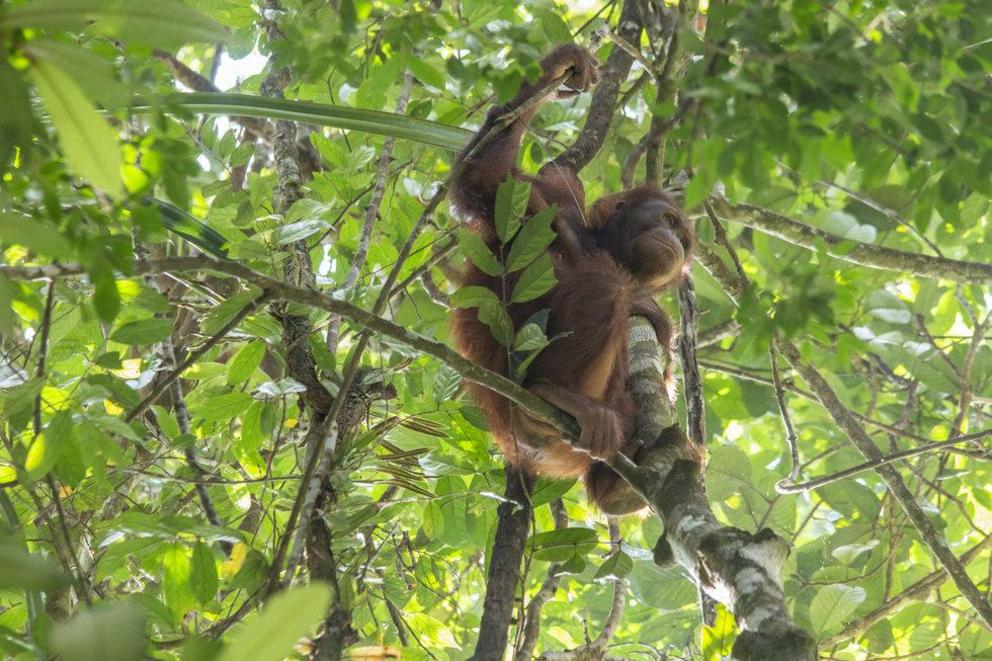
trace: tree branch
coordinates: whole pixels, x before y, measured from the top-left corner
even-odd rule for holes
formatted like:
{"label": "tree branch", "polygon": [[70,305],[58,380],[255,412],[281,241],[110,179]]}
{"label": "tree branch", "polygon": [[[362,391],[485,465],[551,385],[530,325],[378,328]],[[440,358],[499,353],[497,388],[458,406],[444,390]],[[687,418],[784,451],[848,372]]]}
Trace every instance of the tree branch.
{"label": "tree branch", "polygon": [[751,661],[782,661],[813,660],[816,653],[814,640],[794,624],[785,606],[781,575],[788,551],[787,544],[767,529],[752,534],[739,529],[721,526],[713,514],[707,499],[701,472],[702,459],[699,446],[685,436],[674,423],[677,413],[665,389],[659,357],[666,357],[651,326],[645,319],[634,317],[630,329],[630,378],[628,385],[634,396],[637,414],[637,437],[646,443],[633,470],[614,466],[642,496],[662,519],[666,532],[655,548],[656,563],[665,564],[674,561],[686,571],[699,588],[732,610],[742,631],[733,648],[733,658]]}
{"label": "tree branch", "polygon": [[731,205],[725,200],[711,197],[711,202],[721,216],[806,249],[827,254],[834,258],[865,267],[911,273],[925,278],[942,279],[978,284],[992,284],[992,263],[966,262],[943,257],[911,253],[872,244],[868,244],[844,238],[817,228],[811,227],[771,210],[744,203]]}
{"label": "tree branch", "polygon": [[[776,484],[776,491],[781,494],[803,493],[843,480],[866,471],[875,469],[880,466],[952,447],[964,443],[971,443],[992,436],[992,429],[978,432],[893,453],[876,460],[865,462],[830,475],[818,478],[802,483],[793,482],[798,475],[793,476]],[[992,456],[992,448],[985,448],[985,453]]]}
{"label": "tree branch", "polygon": [[[340,315],[350,320],[368,331],[388,337],[433,357],[456,370],[462,377],[497,392],[518,405],[532,417],[552,425],[570,438],[578,439],[580,430],[574,418],[557,409],[521,386],[508,379],[476,365],[442,343],[422,336],[346,301],[342,301],[312,289],[293,286],[230,260],[221,260],[207,256],[191,257],[177,257],[140,261],[135,264],[135,272],[140,275],[173,271],[212,271],[230,276],[268,292],[273,300],[289,301]],[[62,275],[79,275],[86,272],[79,264],[61,264],[36,267],[0,267],[0,274],[17,279],[31,280],[50,277],[54,273]]]}
{"label": "tree branch", "polygon": [[[519,628],[520,638],[514,656],[514,661],[531,661],[540,632],[540,620],[542,607],[556,594],[561,578],[561,563],[552,563],[547,570],[547,575],[541,587],[528,603],[525,612],[524,620]],[[568,527],[568,518],[562,501],[560,497],[550,504],[555,524],[555,530],[562,530]]]}
{"label": "tree branch", "polygon": [[[604,142],[617,108],[620,86],[626,80],[633,62],[632,56],[617,44],[612,50],[601,72],[601,78],[593,93],[585,123],[578,137],[572,145],[556,158],[554,162],[577,173],[589,163],[598,153]],[[641,39],[642,21],[637,0],[625,0],[619,19],[616,35],[630,44],[639,44]]]}
{"label": "tree branch", "polygon": [[532,478],[521,470],[507,465],[505,469],[506,490],[505,499],[497,509],[498,521],[492,551],[490,555],[482,617],[477,641],[474,652],[470,659],[474,661],[501,661],[504,657],[517,586],[520,576],[520,567],[531,518],[530,492],[532,487]]}

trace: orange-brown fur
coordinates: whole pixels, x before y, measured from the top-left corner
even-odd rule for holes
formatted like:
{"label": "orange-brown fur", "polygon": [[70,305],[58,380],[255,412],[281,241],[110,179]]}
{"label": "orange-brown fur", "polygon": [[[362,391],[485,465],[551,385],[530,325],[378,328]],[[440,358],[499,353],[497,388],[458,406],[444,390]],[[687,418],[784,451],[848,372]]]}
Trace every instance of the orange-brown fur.
{"label": "orange-brown fur", "polygon": [[[470,385],[471,393],[485,413],[494,436],[509,461],[534,473],[559,478],[584,476],[591,499],[604,508],[626,484],[599,459],[609,459],[615,451],[637,454],[629,441],[633,433],[634,405],[626,386],[628,371],[627,321],[632,311],[650,318],[662,342],[671,342],[671,321],[652,299],[644,284],[649,279],[666,287],[675,282],[688,257],[692,239],[688,224],[669,198],[650,185],[601,198],[586,213],[584,190],[575,173],[550,162],[535,177],[517,173],[514,164],[521,137],[536,108],[518,119],[475,154],[453,184],[454,205],[472,221],[472,226],[498,256],[501,250],[493,225],[495,191],[510,173],[533,184],[528,215],[554,204],[558,209],[554,225],[560,237],[549,247],[559,284],[534,302],[506,304],[508,312],[517,330],[540,309],[550,310],[546,335],[554,339],[530,365],[523,384],[578,418],[589,446],[584,452],[561,438],[557,431],[530,418],[504,398],[480,386]],[[499,344],[473,308],[454,311],[453,338],[462,354],[477,364],[504,375],[510,375],[506,348]],[[494,109],[479,133],[486,133],[497,117],[525,102],[541,85],[571,70],[573,86],[581,90],[596,79],[590,55],[574,46],[564,46],[543,60],[544,76],[536,85],[527,85],[507,107]],[[515,279],[489,276],[469,263],[462,285],[487,287],[505,301]],[[643,224],[658,235],[647,242],[636,228]],[[670,253],[679,257],[678,263],[656,264]],[[663,215],[672,227],[671,231],[659,229]],[[655,275],[645,279],[643,270]]]}

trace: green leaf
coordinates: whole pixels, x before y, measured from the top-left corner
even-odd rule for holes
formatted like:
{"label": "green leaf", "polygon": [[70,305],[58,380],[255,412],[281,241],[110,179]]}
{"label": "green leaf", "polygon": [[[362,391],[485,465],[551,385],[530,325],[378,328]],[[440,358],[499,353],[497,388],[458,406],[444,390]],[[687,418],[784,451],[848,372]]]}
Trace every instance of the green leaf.
{"label": "green leaf", "polygon": [[442,91],[445,90],[445,81],[446,77],[437,69],[419,57],[414,56],[409,58],[406,62],[415,77],[423,83]]}
{"label": "green leaf", "polygon": [[29,145],[36,122],[31,110],[31,105],[27,86],[23,76],[14,70],[4,58],[0,63],[0,89],[5,90],[0,96],[0,162],[6,163],[17,147],[25,148]]}
{"label": "green leaf", "polygon": [[279,661],[292,655],[293,648],[298,640],[316,627],[326,614],[331,598],[331,592],[328,586],[318,583],[308,585],[279,593],[270,598],[262,609],[248,616],[230,635],[230,642],[219,657],[219,661],[240,661],[247,658],[256,661]]}
{"label": "green leaf", "polygon": [[584,555],[590,552],[598,543],[598,537],[595,530],[588,528],[574,527],[535,534],[529,541],[529,545],[534,551],[534,558],[540,560],[561,562],[567,560],[574,555]]}
{"label": "green leaf", "polygon": [[192,592],[199,603],[205,605],[214,599],[218,586],[218,575],[214,555],[209,546],[199,540],[193,550],[190,577],[189,581]]}
{"label": "green leaf", "polygon": [[533,262],[521,275],[513,290],[511,297],[512,302],[520,303],[536,299],[551,289],[557,282],[552,261],[550,255],[544,253]]}
{"label": "green leaf", "polygon": [[839,629],[860,603],[865,600],[866,594],[863,588],[839,584],[832,584],[818,590],[810,605],[810,623],[817,638],[823,638]]}
{"label": "green leaf", "polygon": [[110,340],[129,345],[146,345],[162,341],[172,333],[172,323],[171,319],[151,318],[125,323],[112,332]]}
{"label": "green leaf", "polygon": [[60,234],[54,224],[44,220],[12,213],[0,213],[0,242],[7,244],[14,244],[21,245],[38,254],[59,259],[64,259],[75,253],[74,249]]}
{"label": "green leaf", "polygon": [[164,47],[176,47],[192,42],[217,43],[227,40],[227,30],[211,19],[175,0],[159,0],[153,3],[136,3],[129,0],[33,0],[16,7],[0,16],[0,26],[41,28],[51,30],[87,30],[125,41],[133,41]]}
{"label": "green leaf", "polygon": [[158,208],[161,216],[162,224],[170,231],[182,237],[200,249],[217,257],[226,258],[228,254],[226,247],[228,243],[227,239],[205,223],[176,206],[162,200],[151,198],[150,202]]}
{"label": "green leaf", "polygon": [[90,274],[94,284],[93,304],[99,318],[103,321],[109,323],[115,319],[120,309],[120,298],[112,272],[108,269],[99,268]]}
{"label": "green leaf", "polygon": [[536,323],[528,323],[517,332],[513,347],[514,351],[530,351],[542,349],[550,342],[544,332]]}
{"label": "green leaf", "polygon": [[598,580],[609,579],[619,579],[623,578],[629,574],[633,567],[633,561],[629,555],[622,551],[618,551],[605,560],[595,574],[594,579]]}
{"label": "green leaf", "polygon": [[195,606],[195,599],[190,584],[192,569],[186,546],[180,543],[176,543],[169,545],[162,556],[163,579],[162,590],[165,602],[176,621],[180,621],[185,614]]}
{"label": "green leaf", "polygon": [[[459,152],[473,134],[463,129],[430,121],[387,112],[342,106],[334,106],[298,101],[229,93],[186,93],[169,96],[165,106],[195,113],[242,116],[277,119],[390,136]],[[130,109],[135,112],[147,113],[161,111],[162,105],[137,101]]]}
{"label": "green leaf", "polygon": [[551,44],[558,44],[571,43],[573,39],[570,28],[565,22],[556,12],[550,11],[545,11],[540,13],[540,23],[545,36]]}
{"label": "green leaf", "polygon": [[96,55],[91,51],[68,43],[51,39],[35,39],[26,43],[24,49],[34,61],[46,61],[64,71],[71,73],[74,80],[89,99],[93,99],[105,108],[117,108],[127,104],[130,96],[130,91],[127,86],[117,80],[115,76],[113,63]]}
{"label": "green leaf", "polygon": [[528,220],[514,239],[507,260],[507,271],[512,272],[524,268],[549,247],[557,236],[551,225],[557,214],[557,206],[552,206],[543,210]]}
{"label": "green leaf", "polygon": [[55,126],[59,143],[69,166],[81,176],[109,194],[118,194],[122,185],[120,174],[122,163],[116,132],[95,109],[75,81],[72,74],[45,60],[37,60],[32,68],[32,78]]}
{"label": "green leaf", "polygon": [[201,406],[197,407],[196,411],[205,421],[212,422],[228,420],[233,420],[250,406],[253,400],[249,394],[244,392],[234,392],[225,394],[214,395],[206,399]]}
{"label": "green leaf", "polygon": [[511,346],[513,339],[513,324],[502,303],[494,292],[484,287],[470,286],[457,290],[451,297],[451,303],[454,307],[465,308],[478,308],[478,319],[490,327],[495,338],[505,346]]}
{"label": "green leaf", "polygon": [[492,253],[481,238],[475,233],[465,228],[460,228],[457,233],[459,245],[463,253],[481,270],[485,273],[492,276],[499,276],[503,274],[504,270],[498,259]]}
{"label": "green leaf", "polygon": [[497,235],[501,242],[505,244],[515,235],[520,226],[523,213],[518,213],[518,206],[517,199],[520,195],[520,191],[526,189],[529,196],[529,185],[517,181],[511,173],[504,182],[500,184],[495,195],[494,222]]}
{"label": "green leaf", "polygon": [[283,245],[302,240],[321,232],[325,230],[330,226],[326,220],[311,218],[279,227],[273,233],[273,239],[277,245]]}
{"label": "green leaf", "polygon": [[244,345],[230,360],[227,372],[227,384],[237,384],[246,382],[259,366],[266,352],[266,345],[263,341],[257,340]]}
{"label": "green leaf", "polygon": [[31,554],[8,540],[0,540],[0,589],[45,590],[56,588],[67,583],[68,579],[51,560],[39,555]]}
{"label": "green leaf", "polygon": [[68,661],[136,661],[145,658],[145,619],[144,610],[133,603],[119,602],[111,604],[102,604],[87,610],[82,610],[69,622],[57,625],[52,632],[52,641],[59,658]]}
{"label": "green leaf", "polygon": [[731,654],[733,645],[737,634],[735,618],[722,604],[717,604],[715,620],[713,626],[703,626],[702,645],[703,659],[722,659],[727,657]]}

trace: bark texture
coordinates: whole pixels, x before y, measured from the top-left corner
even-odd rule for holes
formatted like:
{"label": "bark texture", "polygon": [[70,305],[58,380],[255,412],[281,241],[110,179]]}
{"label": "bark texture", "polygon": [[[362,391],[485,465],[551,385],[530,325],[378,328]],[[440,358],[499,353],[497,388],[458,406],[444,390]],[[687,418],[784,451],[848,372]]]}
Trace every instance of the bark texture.
{"label": "bark texture", "polygon": [[749,661],[798,661],[816,659],[816,646],[811,636],[794,624],[784,602],[781,574],[789,549],[785,542],[769,530],[763,529],[754,534],[720,524],[713,514],[707,499],[701,469],[700,448],[678,428],[676,410],[667,395],[662,376],[667,354],[657,342],[654,331],[646,320],[633,318],[630,331],[631,373],[629,384],[638,405],[637,435],[647,446],[641,466],[615,466],[664,521],[665,533],[655,550],[655,560],[660,564],[677,563],[701,589],[714,599],[724,604],[734,613],[741,631],[733,650],[733,658]]}
{"label": "bark texture", "polygon": [[532,509],[529,501],[532,479],[520,471],[508,466],[505,471],[506,481],[506,500],[497,508],[498,520],[495,538],[489,561],[486,592],[479,635],[474,653],[470,658],[474,661],[498,661],[503,660],[508,640],[508,633],[514,605],[524,547],[529,532]]}

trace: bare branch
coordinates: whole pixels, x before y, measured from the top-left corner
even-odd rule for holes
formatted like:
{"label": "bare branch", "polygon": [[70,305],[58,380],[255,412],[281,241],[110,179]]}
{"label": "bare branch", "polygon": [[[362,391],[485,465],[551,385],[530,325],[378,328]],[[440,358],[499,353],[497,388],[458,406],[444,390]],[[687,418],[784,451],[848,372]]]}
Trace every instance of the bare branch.
{"label": "bare branch", "polygon": [[[367,259],[372,234],[375,223],[379,216],[381,207],[389,177],[395,142],[395,137],[389,136],[384,141],[377,164],[372,194],[364,213],[364,220],[357,247],[344,281],[339,289],[346,295],[354,288]],[[404,81],[396,105],[396,113],[401,115],[405,112],[410,96],[413,77],[409,71],[404,74]],[[331,317],[326,335],[326,345],[333,354],[337,350],[341,321],[340,317]]]}
{"label": "bare branch", "polygon": [[[786,438],[791,458],[791,466],[788,481],[793,483],[798,478],[800,467],[800,460],[797,436],[792,423],[780,377],[774,347],[769,346],[769,356],[772,373],[773,388],[786,434]],[[778,491],[782,494],[787,492]]]}
{"label": "bare branch", "polygon": [[481,622],[472,661],[498,661],[504,658],[508,637],[508,633],[520,572],[521,561],[531,521],[530,493],[533,479],[521,470],[507,465],[505,469],[506,490],[505,499],[497,508],[498,522],[489,565]]}

